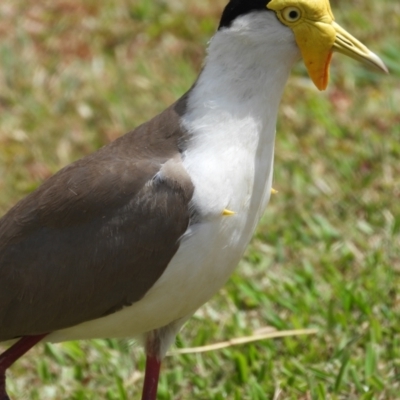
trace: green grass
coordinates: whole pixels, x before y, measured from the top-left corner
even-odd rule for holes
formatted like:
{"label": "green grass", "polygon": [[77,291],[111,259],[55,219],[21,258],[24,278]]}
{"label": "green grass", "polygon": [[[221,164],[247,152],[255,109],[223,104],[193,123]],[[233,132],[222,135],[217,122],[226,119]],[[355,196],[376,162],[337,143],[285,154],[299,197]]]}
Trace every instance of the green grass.
{"label": "green grass", "polygon": [[[340,55],[334,56],[329,89],[321,94],[313,88],[301,63],[297,66],[286,89],[280,111],[276,149],[274,186],[279,192],[272,199],[248,251],[227,285],[193,317],[177,340],[178,347],[200,346],[250,334],[265,325],[280,329],[318,328],[319,334],[268,340],[203,354],[172,356],[164,362],[158,399],[272,399],[399,399],[400,387],[400,60],[398,47],[400,3],[387,0],[349,2],[337,0],[332,4],[338,22],[382,56],[392,72],[387,76],[374,73]],[[0,6],[0,206],[2,213],[62,166],[89,153],[155,115],[188,89],[200,70],[206,43],[213,33],[224,1],[183,2],[178,0],[162,1],[43,1],[3,0]],[[10,369],[7,388],[14,399],[138,399],[143,377],[144,358],[142,350],[128,341],[97,340],[38,346]]]}

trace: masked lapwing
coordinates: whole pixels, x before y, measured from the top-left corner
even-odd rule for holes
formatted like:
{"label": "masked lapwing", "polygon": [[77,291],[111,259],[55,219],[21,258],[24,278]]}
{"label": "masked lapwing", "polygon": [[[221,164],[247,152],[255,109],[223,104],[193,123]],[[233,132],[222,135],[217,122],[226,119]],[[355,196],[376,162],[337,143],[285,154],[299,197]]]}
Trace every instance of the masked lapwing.
{"label": "masked lapwing", "polygon": [[231,0],[223,12],[218,29],[209,44],[204,66],[191,89],[162,113],[96,152],[64,168],[19,202],[0,221],[0,342],[15,341],[0,357],[0,400],[8,399],[5,386],[5,370],[38,341],[58,342],[78,339],[142,337],[147,358],[142,400],[155,400],[160,363],[185,321],[225,283],[242,256],[270,198],[272,177],[276,119],[281,96],[293,64],[301,57],[317,89],[324,90],[328,84],[330,60],[333,52],[340,52],[370,66],[386,71],[383,61],[335,22],[328,0]]}

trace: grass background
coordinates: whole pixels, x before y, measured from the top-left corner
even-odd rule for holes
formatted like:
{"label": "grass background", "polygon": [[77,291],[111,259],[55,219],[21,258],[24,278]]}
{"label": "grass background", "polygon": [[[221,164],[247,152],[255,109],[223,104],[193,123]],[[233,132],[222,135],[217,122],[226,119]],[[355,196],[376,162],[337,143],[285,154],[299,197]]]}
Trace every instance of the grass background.
{"label": "grass background", "polygon": [[[336,0],[331,2],[338,22],[383,57],[392,72],[387,76],[376,74],[341,55],[335,55],[331,71],[331,82],[327,92],[319,93],[310,82],[303,66],[298,64],[288,84],[280,110],[276,148],[274,186],[279,192],[271,201],[249,249],[228,284],[192,318],[178,338],[177,347],[199,346],[250,334],[264,326],[280,329],[318,328],[317,335],[270,340],[203,354],[168,357],[163,366],[158,399],[400,399],[400,112],[400,3],[389,0],[353,1]],[[207,41],[214,32],[225,0],[181,1],[116,0],[105,2],[90,0],[3,0],[0,5],[0,209],[2,213],[61,167],[93,151],[158,113],[188,89],[200,70]],[[128,341],[96,340],[37,346],[9,370],[8,387],[12,399],[138,399],[143,379],[144,358],[142,350]]]}

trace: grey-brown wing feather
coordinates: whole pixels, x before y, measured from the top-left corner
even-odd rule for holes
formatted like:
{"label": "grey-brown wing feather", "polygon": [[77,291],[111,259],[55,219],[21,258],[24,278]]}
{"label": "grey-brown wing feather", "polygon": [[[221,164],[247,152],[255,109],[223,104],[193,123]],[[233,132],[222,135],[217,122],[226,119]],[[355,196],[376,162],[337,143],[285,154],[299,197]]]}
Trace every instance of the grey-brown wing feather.
{"label": "grey-brown wing feather", "polygon": [[50,332],[109,314],[142,298],[160,276],[179,247],[179,240],[189,224],[189,203],[193,193],[193,186],[180,161],[179,147],[183,134],[179,128],[179,117],[173,108],[148,123],[97,152],[63,169],[11,209],[0,221],[0,341],[19,336]]}

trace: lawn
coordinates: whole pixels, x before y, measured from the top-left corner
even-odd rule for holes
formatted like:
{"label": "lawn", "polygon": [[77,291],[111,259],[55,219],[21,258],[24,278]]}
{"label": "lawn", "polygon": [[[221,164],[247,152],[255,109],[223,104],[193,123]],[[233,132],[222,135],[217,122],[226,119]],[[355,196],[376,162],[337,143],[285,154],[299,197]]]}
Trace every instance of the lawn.
{"label": "lawn", "polygon": [[[178,338],[176,348],[202,346],[253,334],[266,329],[286,330],[315,329],[318,333],[265,340],[202,353],[172,355],[164,362],[158,399],[251,400],[400,399],[400,51],[400,3],[391,0],[353,1],[336,0],[331,2],[337,21],[382,57],[391,71],[390,75],[376,74],[340,54],[333,57],[329,89],[321,94],[313,87],[301,63],[295,69],[285,91],[279,116],[274,179],[275,194],[241,263],[227,285],[191,319]],[[207,42],[215,30],[224,1],[134,0],[94,1],[3,0],[0,7],[0,209],[2,213],[61,167],[97,149],[163,110],[190,87],[200,70]],[[144,357],[142,349],[129,340],[95,340],[38,346],[11,368],[8,375],[8,389],[13,400],[84,399],[138,399],[143,379]]]}

